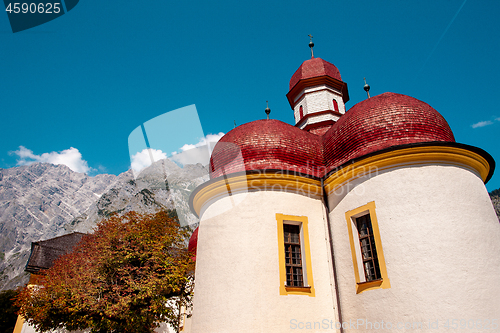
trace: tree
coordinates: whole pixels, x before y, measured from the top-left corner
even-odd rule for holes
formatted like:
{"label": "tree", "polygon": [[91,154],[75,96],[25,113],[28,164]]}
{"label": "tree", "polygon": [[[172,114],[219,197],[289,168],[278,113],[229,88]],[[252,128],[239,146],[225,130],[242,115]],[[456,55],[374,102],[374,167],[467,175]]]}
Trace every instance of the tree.
{"label": "tree", "polygon": [[13,290],[5,290],[0,292],[0,333],[5,333],[7,332],[12,333],[14,329],[16,323],[17,317],[16,312],[20,309],[14,305],[14,298],[17,294],[17,291]]}
{"label": "tree", "polygon": [[186,249],[189,229],[181,228],[177,220],[165,212],[145,216],[132,212],[121,217],[113,216],[98,225],[94,233],[84,237],[72,252],[56,260],[54,266],[38,276],[33,287],[25,287],[21,290],[16,302],[20,308],[20,314],[40,331],[63,327],[72,330],[92,328],[92,332],[153,332],[160,322],[166,322],[177,328],[178,323],[178,310],[175,305],[180,300],[184,303],[189,302],[192,289],[192,280],[190,275],[194,268],[191,256]]}

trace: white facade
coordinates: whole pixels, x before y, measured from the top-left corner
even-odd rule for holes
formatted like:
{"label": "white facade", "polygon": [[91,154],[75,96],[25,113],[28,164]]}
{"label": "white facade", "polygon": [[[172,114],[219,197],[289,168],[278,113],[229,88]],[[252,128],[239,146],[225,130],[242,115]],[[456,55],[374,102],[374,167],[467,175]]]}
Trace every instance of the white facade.
{"label": "white facade", "polygon": [[[206,205],[200,221],[196,270],[196,282],[191,332],[341,332],[336,297],[338,293],[344,332],[361,332],[382,330],[390,332],[448,332],[452,325],[463,323],[473,332],[500,332],[500,226],[479,171],[459,163],[415,162],[372,169],[361,177],[356,174],[328,193],[329,216],[336,269],[334,274],[325,206],[320,196],[265,190],[222,196]],[[276,214],[307,216],[315,295],[281,295],[279,288],[280,276],[279,243]],[[359,238],[354,250],[350,243],[347,213],[368,204],[374,205],[372,221],[377,221],[380,241],[376,250],[386,259],[382,264],[386,273],[383,286],[357,290],[355,267],[364,268],[353,257],[353,252],[359,251]]]}
{"label": "white facade", "polygon": [[[376,323],[390,323],[394,328],[388,331],[399,332],[403,326],[412,327],[411,332],[446,332],[454,320],[466,322],[470,331],[500,332],[500,225],[482,180],[469,170],[453,166],[425,165],[427,166],[401,167],[368,178],[358,184],[331,210],[330,215],[336,260],[342,313],[344,321],[365,322],[364,329]],[[367,290],[357,294],[346,217],[346,212],[369,203],[375,202],[379,230],[391,288]],[[481,323],[486,326],[489,322],[489,329],[477,329]],[[360,331],[358,327],[344,332]]]}
{"label": "white facade", "polygon": [[[258,191],[227,196],[212,204],[201,217],[198,238],[195,292],[191,332],[215,333],[232,332],[288,332],[295,322],[302,322],[308,318],[335,320],[335,295],[331,277],[331,256],[329,252],[325,213],[321,200],[298,194],[273,191]],[[280,295],[278,235],[276,213],[297,216],[307,216],[312,259],[310,263],[314,282],[315,296],[301,295]],[[233,205],[232,200],[236,200],[240,203],[228,210]],[[243,200],[236,199],[239,196],[244,196]],[[204,215],[212,215],[207,220]]]}

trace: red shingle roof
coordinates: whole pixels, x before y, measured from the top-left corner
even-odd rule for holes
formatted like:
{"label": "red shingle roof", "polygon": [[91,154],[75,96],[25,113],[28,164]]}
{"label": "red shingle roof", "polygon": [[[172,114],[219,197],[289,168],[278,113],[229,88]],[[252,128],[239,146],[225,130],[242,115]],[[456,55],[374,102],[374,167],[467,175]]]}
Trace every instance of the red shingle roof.
{"label": "red shingle roof", "polygon": [[332,64],[320,58],[313,58],[303,62],[302,64],[293,75],[290,81],[289,86],[290,91],[300,80],[315,77],[325,76],[329,76],[338,80],[342,81],[339,70]]}
{"label": "red shingle roof", "polygon": [[455,142],[453,134],[445,119],[433,108],[420,100],[404,95],[392,93],[385,93],[360,102],[355,105],[343,116],[337,122],[330,130],[323,135],[323,147],[325,154],[326,167],[328,171],[343,164],[348,161],[361,156],[394,146],[406,144],[441,141],[446,142]]}
{"label": "red shingle roof", "polygon": [[211,159],[210,177],[214,178],[227,174],[251,170],[278,169],[301,173],[317,177],[322,177],[331,170],[353,159],[388,148],[399,145],[430,142],[455,142],[453,134],[445,119],[428,104],[408,96],[394,93],[385,93],[358,103],[348,111],[322,136],[318,136],[277,120],[259,120],[242,125],[227,133],[215,146]]}
{"label": "red shingle roof", "polygon": [[285,170],[317,176],[320,176],[319,171],[324,164],[322,156],[321,137],[312,134],[293,126],[277,120],[267,120],[263,119],[251,122],[240,126],[227,133],[217,144],[213,150],[210,164],[210,175],[212,179],[226,174],[250,170],[276,169]]}
{"label": "red shingle roof", "polygon": [[196,260],[197,247],[198,235],[198,231],[199,227],[197,227],[192,234],[189,240],[188,247],[188,251],[192,253],[194,255],[193,260]]}

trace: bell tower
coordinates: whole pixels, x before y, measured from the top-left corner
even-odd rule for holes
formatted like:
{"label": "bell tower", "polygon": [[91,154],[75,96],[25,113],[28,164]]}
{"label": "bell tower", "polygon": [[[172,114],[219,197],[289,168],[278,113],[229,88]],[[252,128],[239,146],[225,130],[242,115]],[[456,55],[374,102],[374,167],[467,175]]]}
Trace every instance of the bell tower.
{"label": "bell tower", "polygon": [[287,97],[291,107],[294,110],[295,126],[315,134],[322,135],[346,112],[345,104],[349,99],[347,84],[342,81],[339,71],[336,66],[320,58],[315,58],[313,50],[314,45],[311,34],[310,37],[311,59],[304,61],[297,71],[293,75],[290,81],[289,90]]}

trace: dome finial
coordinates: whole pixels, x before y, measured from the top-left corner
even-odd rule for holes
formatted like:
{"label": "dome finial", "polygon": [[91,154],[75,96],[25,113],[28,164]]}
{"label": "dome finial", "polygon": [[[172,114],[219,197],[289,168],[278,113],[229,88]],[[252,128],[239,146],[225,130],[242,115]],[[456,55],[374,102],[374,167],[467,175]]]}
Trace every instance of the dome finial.
{"label": "dome finial", "polygon": [[269,115],[271,111],[269,107],[268,106],[268,101],[266,101],[266,106],[267,106],[265,110],[265,113],[267,114],[267,118],[269,121]]}
{"label": "dome finial", "polygon": [[364,78],[365,86],[364,84],[364,89],[367,93],[368,98],[370,98],[370,92],[369,94],[370,87],[366,82],[366,78]]}
{"label": "dome finial", "polygon": [[313,36],[310,34],[308,35],[310,38],[309,46],[311,50],[311,58],[314,58],[313,50],[314,44],[312,40]]}

